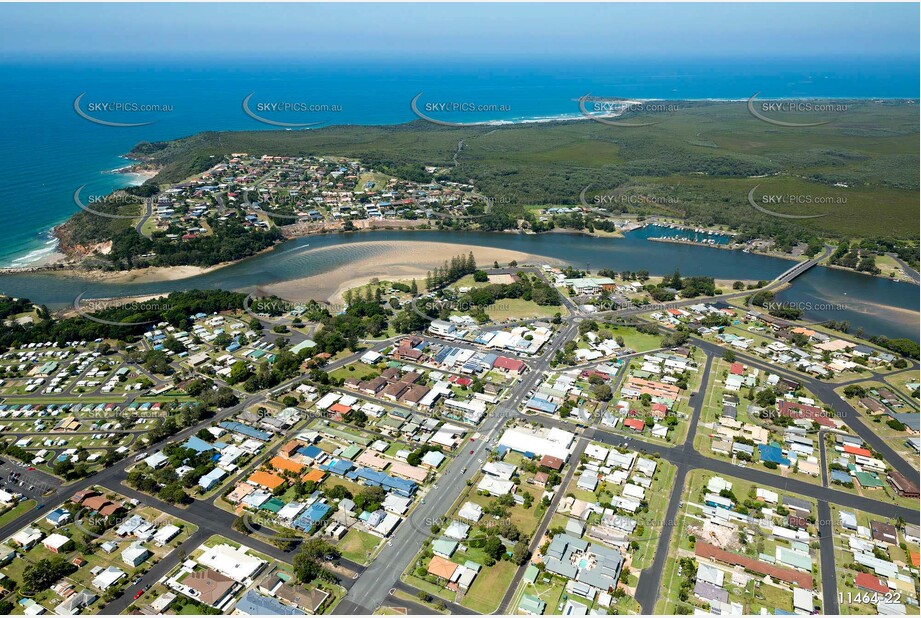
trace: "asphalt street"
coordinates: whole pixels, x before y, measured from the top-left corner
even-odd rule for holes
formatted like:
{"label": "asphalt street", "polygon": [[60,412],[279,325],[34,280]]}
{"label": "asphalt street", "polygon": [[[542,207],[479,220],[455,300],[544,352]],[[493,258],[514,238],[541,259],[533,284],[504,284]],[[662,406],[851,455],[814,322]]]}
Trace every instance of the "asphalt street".
{"label": "asphalt street", "polygon": [[[583,317],[577,313],[567,318],[540,356],[524,360],[529,368],[494,411],[486,416],[473,439],[460,447],[436,484],[421,490],[420,499],[407,522],[402,523],[368,568],[342,559],[338,562],[358,577],[341,581],[349,592],[333,612],[340,615],[370,614],[383,605],[401,607],[411,614],[430,613],[428,606],[393,596],[395,589],[412,596],[418,591],[399,579],[430,535],[431,524],[442,521],[477,473],[508,421],[519,418],[573,431],[573,424],[545,415],[524,415],[518,409],[528,393],[550,368],[550,361],[565,342],[573,338]],[[835,613],[838,608],[829,502],[886,518],[917,521],[918,511],[828,487],[823,453],[822,486],[788,478],[749,465],[739,466],[698,453],[692,446],[702,410],[713,358],[722,355],[725,348],[693,336],[691,342],[706,354],[699,393],[693,400],[688,435],[684,443],[677,446],[651,442],[592,426],[579,432],[574,463],[590,440],[658,455],[678,467],[663,521],[676,521],[686,474],[699,468],[818,500],[818,520],[824,613]],[[207,537],[219,533],[280,561],[290,562],[293,554],[277,548],[259,536],[244,535],[231,528],[237,516],[206,501],[197,501],[182,509],[123,485],[133,457],[63,488],[57,478],[39,471],[28,472],[36,487],[54,487],[54,493],[38,498],[39,506],[0,528],[0,538],[5,538],[37,518],[43,516],[79,490],[98,484],[196,525],[199,530],[145,574],[140,582],[127,588],[124,595],[105,606],[104,613],[125,611],[138,588],[152,586]],[[829,384],[785,368],[778,367],[738,351],[735,356],[746,364],[797,380],[835,410],[847,426],[884,457],[891,466],[913,479],[918,473],[862,421],[856,410],[833,390],[842,384]],[[658,540],[652,565],[641,573],[635,597],[645,613],[652,613],[660,590],[662,573],[669,558],[670,533],[663,533]],[[266,392],[243,396],[240,403],[145,449],[150,453],[173,441],[180,441],[216,421],[230,417],[303,378],[299,376]],[[532,538],[532,550],[536,548],[564,492],[559,490]],[[827,251],[821,257],[795,265],[768,286],[783,285],[813,266]],[[510,605],[524,569],[520,567],[499,605],[501,611],[515,611]],[[648,307],[592,314],[587,318],[628,317],[650,312]],[[667,304],[675,307],[748,295],[749,290],[711,299],[686,299]],[[357,360],[365,350],[326,365],[329,372]],[[379,351],[392,343],[393,339],[371,342],[370,348]],[[459,605],[448,604],[451,613],[473,613]],[[577,466],[572,463],[561,488],[571,479]],[[9,473],[9,462],[0,471],[4,479]],[[576,309],[570,298],[564,300],[575,313]]]}

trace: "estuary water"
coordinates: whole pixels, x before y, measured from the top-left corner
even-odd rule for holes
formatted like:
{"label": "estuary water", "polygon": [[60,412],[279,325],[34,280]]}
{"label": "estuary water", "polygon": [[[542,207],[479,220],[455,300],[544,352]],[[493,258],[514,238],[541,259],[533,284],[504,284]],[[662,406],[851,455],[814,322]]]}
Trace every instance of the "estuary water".
{"label": "estuary water", "polygon": [[[793,265],[789,260],[688,243],[670,243],[647,240],[664,234],[661,229],[650,226],[624,234],[624,238],[602,238],[579,234],[555,233],[536,235],[478,232],[412,231],[382,231],[311,236],[285,242],[273,250],[210,272],[176,281],[149,283],[118,283],[90,281],[48,273],[21,273],[0,275],[0,293],[29,298],[56,310],[73,304],[77,297],[102,298],[156,294],[185,289],[221,289],[251,291],[257,287],[325,273],[359,259],[372,258],[376,250],[386,250],[377,241],[404,243],[410,252],[414,242],[439,242],[496,247],[545,257],[595,271],[602,268],[624,271],[646,270],[655,277],[680,271],[682,275],[704,275],[722,279],[771,280]],[[818,266],[795,280],[793,286],[779,295],[781,300],[800,303],[806,310],[806,319],[847,321],[871,334],[918,339],[918,286]]]}

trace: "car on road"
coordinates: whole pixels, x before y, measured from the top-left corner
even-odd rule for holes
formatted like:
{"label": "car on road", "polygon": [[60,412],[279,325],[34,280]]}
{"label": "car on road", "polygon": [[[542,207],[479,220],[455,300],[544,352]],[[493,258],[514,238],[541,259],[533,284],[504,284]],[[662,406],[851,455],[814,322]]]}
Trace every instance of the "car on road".
{"label": "car on road", "polygon": [[474,450],[470,450],[469,453],[471,455],[475,454],[474,453]]}
{"label": "car on road", "polygon": [[134,600],[136,600],[140,598],[144,593],[145,592],[145,588],[141,588],[136,592],[134,596]]}

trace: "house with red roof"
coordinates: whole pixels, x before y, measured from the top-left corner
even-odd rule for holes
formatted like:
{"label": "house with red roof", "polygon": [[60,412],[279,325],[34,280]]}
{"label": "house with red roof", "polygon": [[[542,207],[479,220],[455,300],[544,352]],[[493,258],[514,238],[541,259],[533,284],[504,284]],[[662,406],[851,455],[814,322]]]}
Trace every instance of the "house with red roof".
{"label": "house with red roof", "polygon": [[744,366],[738,362],[733,362],[730,367],[730,373],[734,375],[744,375]]}
{"label": "house with red roof", "polygon": [[642,432],[645,428],[645,421],[640,419],[632,418],[628,418],[624,420],[624,426],[638,432]]}
{"label": "house with red roof", "polygon": [[872,452],[866,449],[845,444],[843,448],[844,454],[854,455],[858,455],[866,457],[872,457]]}
{"label": "house with red roof", "polygon": [[549,455],[545,455],[540,459],[539,465],[553,470],[558,471],[562,469],[564,463],[562,459]]}
{"label": "house with red roof", "polygon": [[509,358],[502,356],[498,356],[495,361],[493,367],[511,373],[522,373],[525,366],[524,362],[518,359]]}
{"label": "house with red roof", "polygon": [[858,588],[879,594],[885,594],[889,592],[889,588],[885,580],[869,573],[858,572],[855,578],[855,583]]}
{"label": "house with red roof", "polygon": [[778,410],[782,416],[798,419],[807,419],[828,427],[836,427],[835,423],[829,417],[829,413],[818,407],[787,400],[778,401]]}
{"label": "house with red roof", "polygon": [[653,403],[651,406],[651,414],[654,418],[659,419],[663,419],[667,415],[668,409],[664,404],[658,403]]}

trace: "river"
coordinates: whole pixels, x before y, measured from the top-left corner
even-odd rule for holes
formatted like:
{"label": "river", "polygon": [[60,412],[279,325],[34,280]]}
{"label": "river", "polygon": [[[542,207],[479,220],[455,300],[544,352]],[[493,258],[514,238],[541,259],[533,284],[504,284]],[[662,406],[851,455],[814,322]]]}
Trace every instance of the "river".
{"label": "river", "polygon": [[[647,238],[663,236],[662,230],[652,226],[626,233],[624,238],[600,238],[580,234],[558,233],[535,235],[477,232],[411,231],[383,231],[312,236],[286,242],[271,251],[208,273],[172,282],[140,283],[117,283],[92,281],[45,272],[0,275],[0,292],[17,297],[25,297],[54,309],[70,306],[81,293],[86,299],[155,294],[185,289],[221,289],[250,291],[256,287],[324,273],[355,260],[373,257],[379,245],[369,245],[367,241],[405,242],[409,251],[414,241],[441,242],[494,247],[549,257],[585,269],[609,268],[618,271],[646,270],[652,275],[666,275],[679,269],[682,275],[705,275],[722,279],[771,280],[791,266],[791,262],[783,259],[687,243],[653,242]],[[919,286],[834,269],[817,267],[795,280],[794,285],[779,295],[781,300],[799,303],[806,309],[806,320],[847,320],[854,328],[861,327],[868,333],[919,340]],[[667,230],[668,235],[679,235],[678,230]]]}

